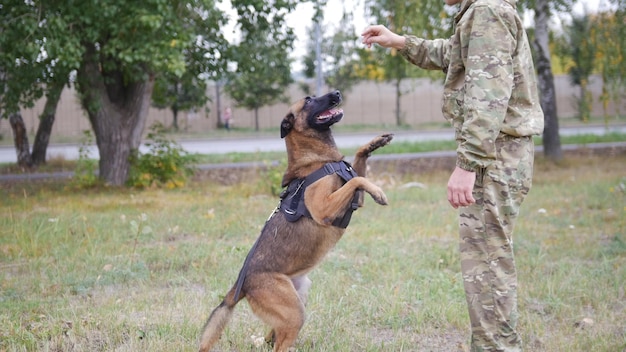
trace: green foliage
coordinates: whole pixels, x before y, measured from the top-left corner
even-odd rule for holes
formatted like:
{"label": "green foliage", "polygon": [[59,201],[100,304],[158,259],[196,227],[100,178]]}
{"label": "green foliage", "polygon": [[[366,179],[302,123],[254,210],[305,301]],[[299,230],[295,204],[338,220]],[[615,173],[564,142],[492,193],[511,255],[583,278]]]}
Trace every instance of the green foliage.
{"label": "green foliage", "polygon": [[615,115],[620,116],[619,106],[626,88],[626,1],[620,0],[621,4],[616,11],[599,13],[594,19],[593,28],[593,39],[596,46],[596,50],[597,56],[595,61],[603,80],[603,89],[600,99],[603,104],[605,111],[605,123],[608,123],[608,114],[606,110],[610,102],[614,102],[616,107]]}
{"label": "green foliage", "polygon": [[261,189],[269,189],[269,194],[276,196],[280,195],[283,189],[282,182],[283,177],[287,164],[287,160],[283,158],[276,162],[265,162],[266,166],[264,173],[263,171],[264,176],[259,180],[262,182]]}
{"label": "green foliage", "polygon": [[[328,31],[333,27],[323,26],[320,25],[320,47],[322,75],[328,87],[339,90],[346,96],[353,86],[365,77],[359,73],[363,71],[363,61],[359,55],[359,52],[365,50],[358,46],[358,39],[353,23],[353,15],[344,8],[344,12],[341,20],[333,33]],[[308,40],[308,50],[306,55],[303,59],[305,76],[309,78],[316,78],[317,66],[316,53],[317,31],[314,29],[309,29],[310,36]],[[306,95],[310,93],[305,91]]]}
{"label": "green foliage", "polygon": [[587,87],[589,83],[589,78],[592,73],[600,73],[603,81],[602,95],[600,99],[605,109],[605,124],[608,120],[607,109],[609,102],[613,101],[618,109],[615,115],[619,115],[620,100],[625,90],[626,84],[626,66],[624,62],[626,58],[626,27],[624,5],[624,0],[611,1],[615,9],[598,13],[588,13],[573,17],[571,23],[564,26],[563,34],[555,39],[557,52],[569,64],[567,70],[572,82],[580,87],[580,92],[576,98],[578,117],[585,122],[590,118],[590,110],[593,102]]}
{"label": "green foliage", "polygon": [[[292,49],[295,37],[292,29],[285,26],[285,12],[294,8],[297,1],[282,1],[268,2],[245,0],[232,1],[238,14],[239,20],[238,26],[241,31],[241,39],[238,44],[231,47],[228,54],[237,70],[229,72],[225,89],[226,93],[234,99],[238,106],[257,111],[260,107],[280,101],[286,101],[285,90],[292,82],[290,65],[292,60],[289,55]],[[258,131],[258,117],[255,113],[255,126]]]}
{"label": "green foliage", "polygon": [[571,24],[565,27],[564,38],[566,44],[561,46],[562,54],[571,59],[572,63],[568,71],[569,76],[573,84],[580,87],[580,92],[576,98],[578,114],[579,119],[583,121],[588,121],[590,117],[591,105],[591,95],[588,89],[589,79],[594,69],[596,54],[597,42],[594,42],[594,31],[592,25],[592,16],[588,14],[580,16],[573,16]]}
{"label": "green foliage", "polygon": [[99,164],[101,177],[111,184],[119,185],[124,183],[128,168],[127,151],[140,144],[149,98],[154,79],[162,74],[180,77],[188,70],[193,78],[202,74],[207,78],[219,77],[224,66],[225,40],[221,32],[225,17],[212,0],[172,1],[159,0],[135,1],[114,0],[103,3],[50,1],[41,2],[9,0],[2,3],[0,13],[0,89],[2,114],[17,110],[19,106],[29,106],[42,95],[47,82],[68,82],[70,72],[76,72],[76,85],[83,108],[88,112],[99,146],[123,145],[119,148],[100,152],[106,156]]}
{"label": "green foliage", "polygon": [[89,148],[93,143],[93,136],[90,130],[85,130],[83,133],[83,137],[80,144],[79,151],[79,157],[76,163],[71,183],[72,186],[80,188],[90,188],[95,186],[99,183],[99,179],[97,175],[97,161],[91,157]]}
{"label": "green foliage", "polygon": [[156,81],[152,96],[152,101],[154,106],[160,109],[170,109],[173,114],[173,121],[172,126],[175,131],[179,129],[177,116],[179,112],[199,108],[205,105],[209,99],[206,90],[207,86],[206,81],[198,78],[190,71],[186,71],[181,77],[173,74],[165,74],[160,76]]}
{"label": "green foliage", "polygon": [[[80,54],[76,41],[70,39],[64,40],[58,40],[67,34],[67,25],[62,15],[48,12],[49,8],[48,4],[38,4],[16,0],[3,1],[0,11],[0,65],[0,118],[6,118],[12,113],[18,111],[20,107],[32,107],[37,99],[41,98],[46,90],[46,83],[54,81],[66,82],[71,68],[76,62],[72,57]],[[49,15],[48,19],[44,22],[42,18]],[[55,59],[62,56],[62,60]]]}
{"label": "green foliage", "polygon": [[165,128],[159,123],[155,123],[151,128],[151,132],[147,136],[148,142],[146,144],[149,150],[147,153],[138,152],[131,160],[131,172],[127,184],[132,187],[141,188],[158,187],[175,188],[184,186],[187,179],[192,175],[194,170],[191,165],[195,162],[195,158],[186,153],[179,144],[165,136]]}

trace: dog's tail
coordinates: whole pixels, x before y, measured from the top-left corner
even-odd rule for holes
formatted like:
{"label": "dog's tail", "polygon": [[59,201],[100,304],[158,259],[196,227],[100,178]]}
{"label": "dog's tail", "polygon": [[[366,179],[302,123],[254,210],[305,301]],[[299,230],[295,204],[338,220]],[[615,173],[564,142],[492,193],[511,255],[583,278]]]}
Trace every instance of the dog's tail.
{"label": "dog's tail", "polygon": [[219,339],[223,331],[229,322],[232,316],[234,308],[237,303],[242,297],[235,298],[235,286],[228,293],[220,305],[215,308],[212,312],[204,326],[200,342],[199,352],[209,352],[211,348]]}

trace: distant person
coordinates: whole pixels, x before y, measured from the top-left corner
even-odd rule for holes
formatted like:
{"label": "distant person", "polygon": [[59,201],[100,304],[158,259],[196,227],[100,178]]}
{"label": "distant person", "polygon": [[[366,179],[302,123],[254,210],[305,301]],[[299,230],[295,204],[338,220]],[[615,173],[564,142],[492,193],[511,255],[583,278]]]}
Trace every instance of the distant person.
{"label": "distant person", "polygon": [[224,111],[223,119],[224,121],[224,127],[229,131],[230,131],[233,120],[232,115],[232,111],[230,107],[226,107]]}
{"label": "distant person", "polygon": [[412,64],[425,69],[442,70],[446,75],[444,85],[442,113],[455,127],[457,146],[456,166],[447,184],[447,198],[452,207],[459,210],[460,256],[462,276],[471,325],[471,351],[522,351],[522,342],[518,332],[517,273],[514,259],[512,234],[521,204],[531,188],[534,158],[533,136],[543,132],[543,113],[539,103],[537,86],[529,42],[516,8],[516,0],[445,0],[447,5],[460,5],[454,21],[454,33],[451,38],[428,40],[409,35],[401,36],[380,25],[369,26],[362,33],[363,43],[369,46],[373,44],[395,49]]}

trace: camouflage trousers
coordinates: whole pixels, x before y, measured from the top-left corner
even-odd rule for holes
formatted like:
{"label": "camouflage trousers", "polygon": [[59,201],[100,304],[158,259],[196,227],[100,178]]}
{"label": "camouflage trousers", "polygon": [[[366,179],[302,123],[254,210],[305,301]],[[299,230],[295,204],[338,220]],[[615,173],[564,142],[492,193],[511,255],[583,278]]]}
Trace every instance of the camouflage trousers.
{"label": "camouflage trousers", "polygon": [[517,304],[517,276],[513,250],[512,232],[521,204],[531,188],[534,156],[534,146],[531,137],[512,137],[501,134],[496,141],[497,161],[487,168],[479,170],[473,192],[476,203],[459,211],[459,220],[461,267],[472,330],[471,345],[471,352],[494,351],[522,351],[521,339],[516,329],[518,317]]}

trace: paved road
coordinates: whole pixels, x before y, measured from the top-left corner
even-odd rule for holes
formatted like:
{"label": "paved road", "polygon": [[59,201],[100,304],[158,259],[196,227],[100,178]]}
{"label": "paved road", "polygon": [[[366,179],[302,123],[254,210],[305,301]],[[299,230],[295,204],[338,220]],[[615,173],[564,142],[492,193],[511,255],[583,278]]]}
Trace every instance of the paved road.
{"label": "paved road", "polygon": [[[284,141],[278,137],[250,137],[226,139],[189,140],[178,142],[189,153],[212,154],[235,152],[242,152],[285,151]],[[411,142],[418,141],[452,140],[454,136],[453,130],[441,130],[437,131],[406,131],[394,132],[394,142],[407,141]],[[612,126],[607,129],[603,126],[560,127],[560,136],[583,134],[592,134],[601,135],[612,132],[626,133],[626,126]],[[335,139],[339,148],[351,148],[359,146],[367,142],[377,135],[374,133],[346,133],[344,134],[335,134]],[[80,145],[64,144],[62,145],[49,145],[48,150],[48,158],[57,157],[62,157],[68,160],[78,159]],[[0,163],[9,163],[18,161],[15,150],[13,146],[0,146]],[[91,158],[99,158],[97,147],[93,146],[89,148]],[[145,146],[140,149],[145,150]]]}

